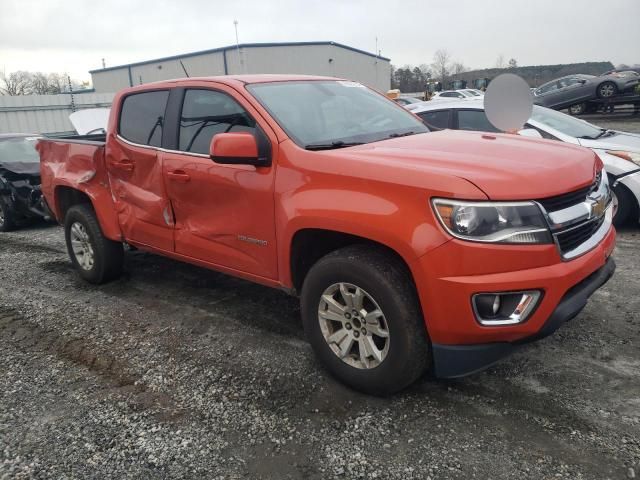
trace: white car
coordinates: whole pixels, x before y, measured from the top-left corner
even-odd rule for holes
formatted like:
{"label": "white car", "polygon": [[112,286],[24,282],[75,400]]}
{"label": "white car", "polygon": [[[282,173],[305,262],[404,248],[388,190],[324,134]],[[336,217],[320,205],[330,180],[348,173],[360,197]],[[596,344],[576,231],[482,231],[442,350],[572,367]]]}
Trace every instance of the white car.
{"label": "white car", "polygon": [[447,90],[443,91],[434,93],[432,97],[431,96],[431,101],[438,100],[445,100],[460,99],[460,100],[477,98],[476,96],[462,90]]}
{"label": "white car", "polygon": [[[534,106],[532,115],[520,133],[521,135],[556,140],[590,148],[596,152],[603,161],[615,194],[617,205],[614,221],[615,225],[621,225],[630,219],[640,220],[640,135],[601,128],[566,114],[540,106]],[[425,103],[411,111],[419,116],[430,126],[440,129],[446,128],[477,131],[500,132],[488,120],[484,111],[484,103],[482,99],[477,100]]]}

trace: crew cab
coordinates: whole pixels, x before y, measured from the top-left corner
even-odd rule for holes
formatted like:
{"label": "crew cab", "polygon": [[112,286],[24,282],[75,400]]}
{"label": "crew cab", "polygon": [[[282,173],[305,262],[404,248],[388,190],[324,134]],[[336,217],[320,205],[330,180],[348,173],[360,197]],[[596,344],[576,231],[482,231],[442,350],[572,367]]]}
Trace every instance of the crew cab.
{"label": "crew cab", "polygon": [[590,295],[610,278],[616,266],[611,256],[615,242],[609,184],[596,153],[577,146],[514,135],[456,131],[431,132],[413,113],[358,83],[327,77],[255,75],[181,79],[131,87],[115,95],[105,138],[45,139],[40,141],[42,191],[57,220],[63,224],[71,261],[83,279],[98,284],[118,278],[123,268],[123,244],[226,273],[300,295],[303,326],[316,355],[333,375],[356,389],[375,394],[388,394],[408,386],[429,369],[437,377],[458,377],[484,369],[525,343],[547,336],[581,311]]}

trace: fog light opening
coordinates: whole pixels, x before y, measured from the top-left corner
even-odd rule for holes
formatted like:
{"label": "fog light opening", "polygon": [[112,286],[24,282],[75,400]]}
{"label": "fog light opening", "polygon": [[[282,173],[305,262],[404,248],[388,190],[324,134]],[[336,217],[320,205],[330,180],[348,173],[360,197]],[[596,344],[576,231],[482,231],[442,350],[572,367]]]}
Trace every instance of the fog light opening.
{"label": "fog light opening", "polygon": [[541,297],[541,292],[537,290],[532,291],[513,292],[493,293],[485,293],[477,294],[472,297],[472,306],[477,320],[480,324],[490,326],[510,325],[522,323],[532,314]]}

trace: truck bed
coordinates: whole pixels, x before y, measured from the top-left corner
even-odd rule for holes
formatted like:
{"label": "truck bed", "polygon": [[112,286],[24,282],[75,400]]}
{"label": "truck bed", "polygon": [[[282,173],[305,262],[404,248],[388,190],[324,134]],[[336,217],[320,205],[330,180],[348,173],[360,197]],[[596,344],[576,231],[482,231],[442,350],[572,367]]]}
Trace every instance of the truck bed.
{"label": "truck bed", "polygon": [[55,188],[60,187],[69,187],[83,192],[87,183],[97,180],[106,180],[106,172],[104,160],[105,140],[105,134],[97,135],[73,136],[61,138],[44,138],[39,141],[36,147],[40,155],[41,189],[49,207],[58,221],[62,221],[58,206],[55,200]]}

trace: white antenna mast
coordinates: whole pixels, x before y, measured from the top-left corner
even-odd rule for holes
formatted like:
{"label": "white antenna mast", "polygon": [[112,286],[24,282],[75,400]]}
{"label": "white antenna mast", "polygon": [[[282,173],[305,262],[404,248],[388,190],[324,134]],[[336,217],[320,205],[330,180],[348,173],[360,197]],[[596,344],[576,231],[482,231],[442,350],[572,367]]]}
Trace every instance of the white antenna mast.
{"label": "white antenna mast", "polygon": [[246,75],[247,71],[246,62],[245,62],[239,46],[238,27],[238,23],[237,19],[233,21],[234,25],[236,38],[236,44],[238,57],[241,67],[241,69]]}

